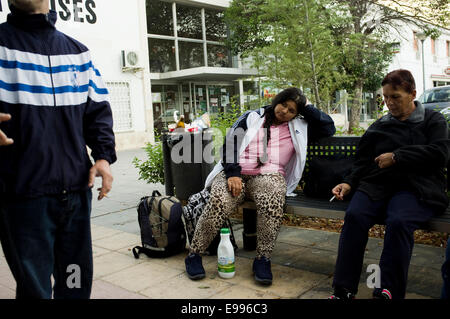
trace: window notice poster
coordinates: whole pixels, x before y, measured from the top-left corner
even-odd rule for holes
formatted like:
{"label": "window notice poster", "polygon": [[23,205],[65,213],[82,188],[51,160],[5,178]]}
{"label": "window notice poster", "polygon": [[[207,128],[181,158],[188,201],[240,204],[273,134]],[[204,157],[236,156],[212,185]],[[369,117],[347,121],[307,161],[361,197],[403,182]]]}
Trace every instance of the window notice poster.
{"label": "window notice poster", "polygon": [[202,88],[198,88],[198,95],[199,97],[203,97],[203,89]]}
{"label": "window notice poster", "polygon": [[155,103],[160,103],[161,101],[161,93],[152,93],[152,102]]}
{"label": "window notice poster", "polygon": [[218,106],[218,98],[211,98],[210,101],[211,106]]}
{"label": "window notice poster", "polygon": [[230,100],[228,95],[222,95],[221,98],[221,102],[222,106],[227,105],[230,103]]}

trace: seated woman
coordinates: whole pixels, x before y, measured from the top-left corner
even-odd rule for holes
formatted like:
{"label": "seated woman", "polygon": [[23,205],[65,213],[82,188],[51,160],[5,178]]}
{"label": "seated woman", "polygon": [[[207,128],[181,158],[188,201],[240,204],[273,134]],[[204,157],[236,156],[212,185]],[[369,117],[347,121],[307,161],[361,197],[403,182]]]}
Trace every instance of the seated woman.
{"label": "seated woman", "polygon": [[228,217],[247,196],[256,203],[258,216],[257,227],[257,255],[253,264],[255,279],[262,284],[271,284],[272,280],[270,257],[282,220],[286,194],[294,191],[301,177],[305,163],[307,139],[333,135],[335,131],[334,122],[329,116],[311,105],[307,105],[307,100],[299,88],[287,88],[274,97],[272,104],[254,111],[247,112],[239,118],[228,133],[224,143],[222,160],[217,164],[206,180],[205,187],[211,187],[210,199],[198,221],[190,249],[190,253],[185,260],[187,275],[194,280],[206,277],[201,257]]}
{"label": "seated woman", "polygon": [[343,181],[331,191],[340,201],[353,190],[355,191],[345,215],[343,228],[341,233],[333,283],[334,293],[330,298],[353,299],[357,292],[369,230],[373,225],[380,222],[386,224],[383,250],[380,258],[381,284],[373,292],[374,298],[398,299],[405,297],[408,270],[414,243],[414,231],[435,214],[443,213],[448,205],[444,170],[449,159],[449,145],[447,123],[443,115],[433,110],[426,110],[419,101],[414,101],[416,96],[415,82],[411,73],[406,70],[396,70],[387,74],[381,83],[385,102],[390,112],[370,126],[362,137],[357,149],[356,158],[352,171]]}

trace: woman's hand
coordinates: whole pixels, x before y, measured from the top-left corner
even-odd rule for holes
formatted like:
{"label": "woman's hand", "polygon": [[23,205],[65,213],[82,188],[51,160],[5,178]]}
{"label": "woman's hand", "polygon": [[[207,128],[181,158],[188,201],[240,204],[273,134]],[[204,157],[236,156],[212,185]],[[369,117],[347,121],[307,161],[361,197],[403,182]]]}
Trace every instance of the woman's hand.
{"label": "woman's hand", "polygon": [[339,184],[332,189],[332,192],[333,194],[337,199],[342,201],[346,195],[350,193],[351,189],[351,187],[349,184],[345,183],[340,183],[342,184]]}
{"label": "woman's hand", "polygon": [[235,197],[239,196],[242,190],[242,178],[240,177],[229,177],[227,181],[228,185],[228,189],[231,193],[233,197]]}
{"label": "woman's hand", "polygon": [[375,161],[379,167],[380,168],[387,168],[391,166],[395,163],[394,157],[392,152],[388,153],[384,153],[375,158]]}

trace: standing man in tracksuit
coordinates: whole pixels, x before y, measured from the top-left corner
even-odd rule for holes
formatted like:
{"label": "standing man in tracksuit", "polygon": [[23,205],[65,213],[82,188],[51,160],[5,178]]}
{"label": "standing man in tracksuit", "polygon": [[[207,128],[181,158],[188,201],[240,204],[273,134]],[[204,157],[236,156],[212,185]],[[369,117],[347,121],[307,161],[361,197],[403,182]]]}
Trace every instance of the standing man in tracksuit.
{"label": "standing man in tracksuit", "polygon": [[[82,44],[55,29],[56,12],[49,11],[49,0],[9,0],[10,12],[6,22],[0,25],[0,238],[4,253],[17,284],[16,298],[51,298],[53,292],[53,298],[89,298],[92,286],[93,266],[90,218],[92,194],[91,190],[96,176],[102,177],[102,185],[99,189],[98,201],[102,199],[111,189],[113,180],[110,166],[116,159],[112,114],[107,98],[108,93],[98,71],[92,64],[89,50]],[[86,145],[92,150],[91,155],[95,161],[93,165],[87,152]],[[54,287],[50,286],[52,274],[54,278]]]}

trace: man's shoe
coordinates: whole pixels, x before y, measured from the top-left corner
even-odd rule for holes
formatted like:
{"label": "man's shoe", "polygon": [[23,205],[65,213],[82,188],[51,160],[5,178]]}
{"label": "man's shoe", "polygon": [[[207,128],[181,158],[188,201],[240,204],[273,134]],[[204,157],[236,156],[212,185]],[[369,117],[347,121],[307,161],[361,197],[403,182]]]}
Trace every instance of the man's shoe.
{"label": "man's shoe", "polygon": [[256,258],[254,259],[253,266],[253,271],[255,280],[259,283],[263,285],[271,285],[272,283],[273,275],[272,277],[271,267],[271,263],[269,259],[263,256],[260,259]]}
{"label": "man's shoe", "polygon": [[191,253],[185,258],[185,262],[186,270],[188,277],[193,280],[197,280],[201,279],[205,277],[205,271],[202,265],[202,258],[199,254],[193,253]]}
{"label": "man's shoe", "polygon": [[376,288],[373,292],[373,299],[385,299],[389,300],[392,299],[392,295],[390,291],[387,289]]}
{"label": "man's shoe", "polygon": [[355,299],[355,294],[351,292],[347,289],[343,288],[338,288],[336,289],[335,289],[333,294],[329,297],[326,299],[334,299],[347,300],[351,300]]}

